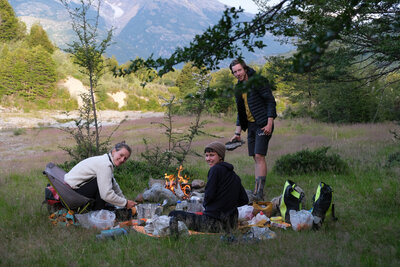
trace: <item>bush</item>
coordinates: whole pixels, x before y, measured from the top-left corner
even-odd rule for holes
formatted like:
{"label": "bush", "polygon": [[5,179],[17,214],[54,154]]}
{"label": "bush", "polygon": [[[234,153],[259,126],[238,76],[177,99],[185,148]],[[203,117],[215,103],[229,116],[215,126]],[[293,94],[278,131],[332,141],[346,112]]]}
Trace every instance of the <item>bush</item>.
{"label": "bush", "polygon": [[388,159],[386,165],[387,167],[400,166],[400,152],[396,152],[391,154],[388,156]]}
{"label": "bush", "polygon": [[348,171],[348,166],[346,162],[342,160],[338,154],[325,155],[330,147],[322,147],[313,151],[307,150],[309,149],[302,150],[293,154],[288,154],[283,156],[277,160],[274,167],[274,171],[280,175],[292,175],[312,173],[323,172],[344,173]]}
{"label": "bush", "polygon": [[26,133],[25,129],[21,128],[17,128],[13,130],[13,132],[14,136],[18,136]]}

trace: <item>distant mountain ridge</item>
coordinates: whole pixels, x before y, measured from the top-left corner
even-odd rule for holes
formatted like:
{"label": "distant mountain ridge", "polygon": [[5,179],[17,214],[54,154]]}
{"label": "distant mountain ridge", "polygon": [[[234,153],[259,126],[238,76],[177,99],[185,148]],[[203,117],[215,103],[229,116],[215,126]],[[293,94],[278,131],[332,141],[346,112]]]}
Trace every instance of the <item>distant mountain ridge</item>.
{"label": "distant mountain ridge", "polygon": [[[226,7],[217,0],[105,0],[100,12],[101,18],[99,30],[104,33],[111,27],[115,28],[113,40],[114,44],[107,50],[108,56],[114,55],[121,64],[138,56],[145,58],[152,54],[156,57],[167,57],[174,51],[177,46],[187,46],[195,35],[201,33],[210,26],[218,22]],[[29,26],[35,22],[39,22],[47,32],[52,41],[61,48],[65,48],[73,39],[74,35],[70,26],[69,17],[65,9],[58,0],[9,0],[17,15]],[[289,45],[283,45],[273,40],[273,36],[266,36],[264,40],[268,47],[255,53],[244,52],[245,57],[248,62],[263,62],[263,56],[285,53],[293,48]],[[78,0],[72,0],[73,4],[79,4]],[[248,18],[251,14],[243,14]]]}

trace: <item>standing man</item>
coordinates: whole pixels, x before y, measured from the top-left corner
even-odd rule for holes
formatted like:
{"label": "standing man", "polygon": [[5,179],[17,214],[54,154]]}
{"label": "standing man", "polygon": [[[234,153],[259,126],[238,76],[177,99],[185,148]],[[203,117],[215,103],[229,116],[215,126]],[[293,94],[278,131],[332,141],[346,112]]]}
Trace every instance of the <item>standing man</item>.
{"label": "standing man", "polygon": [[230,67],[231,72],[238,80],[235,90],[235,95],[238,113],[235,134],[230,141],[241,141],[241,130],[246,131],[248,128],[248,150],[249,156],[252,156],[255,162],[255,187],[254,192],[255,200],[263,200],[264,196],[264,189],[267,172],[266,156],[268,149],[268,145],[274,129],[274,120],[276,117],[276,102],[271,90],[271,87],[267,79],[255,73],[254,69],[247,66],[245,62],[239,59],[236,59],[231,62]]}

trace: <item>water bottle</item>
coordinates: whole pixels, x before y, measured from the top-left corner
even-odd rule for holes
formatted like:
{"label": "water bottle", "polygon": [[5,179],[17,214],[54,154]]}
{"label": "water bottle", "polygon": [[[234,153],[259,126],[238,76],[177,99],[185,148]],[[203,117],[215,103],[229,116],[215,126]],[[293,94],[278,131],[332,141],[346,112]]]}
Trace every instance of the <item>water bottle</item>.
{"label": "water bottle", "polygon": [[255,222],[257,223],[261,221],[265,220],[265,223],[269,221],[269,219],[262,211],[260,212],[256,215]]}
{"label": "water bottle", "polygon": [[183,208],[182,204],[180,200],[178,200],[176,205],[175,210],[179,210],[177,211],[182,210],[183,210]]}
{"label": "water bottle", "polygon": [[114,228],[116,229],[102,230],[100,234],[96,235],[96,239],[101,240],[109,238],[115,239],[115,236],[123,235],[127,235],[128,233],[128,231],[126,229],[122,228]]}
{"label": "water bottle", "polygon": [[182,205],[182,209],[183,211],[187,211],[188,207],[188,202],[185,200],[184,199],[181,203]]}

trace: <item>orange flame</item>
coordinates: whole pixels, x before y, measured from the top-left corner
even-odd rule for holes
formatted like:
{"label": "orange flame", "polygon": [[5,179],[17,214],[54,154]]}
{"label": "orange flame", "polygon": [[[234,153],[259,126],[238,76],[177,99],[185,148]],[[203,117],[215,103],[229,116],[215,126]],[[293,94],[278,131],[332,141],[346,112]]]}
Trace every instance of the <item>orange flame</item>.
{"label": "orange flame", "polygon": [[191,188],[189,184],[187,184],[190,178],[185,175],[184,177],[180,174],[183,169],[182,164],[178,169],[177,167],[178,173],[176,178],[174,174],[167,175],[169,174],[165,173],[165,180],[166,178],[165,184],[165,188],[169,189],[170,190],[176,194],[176,189],[178,185],[184,194],[185,199],[189,197]]}

